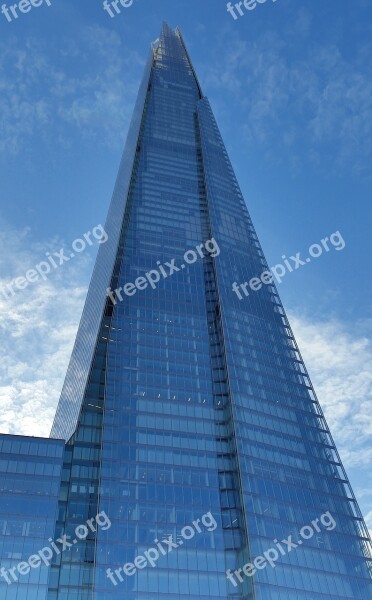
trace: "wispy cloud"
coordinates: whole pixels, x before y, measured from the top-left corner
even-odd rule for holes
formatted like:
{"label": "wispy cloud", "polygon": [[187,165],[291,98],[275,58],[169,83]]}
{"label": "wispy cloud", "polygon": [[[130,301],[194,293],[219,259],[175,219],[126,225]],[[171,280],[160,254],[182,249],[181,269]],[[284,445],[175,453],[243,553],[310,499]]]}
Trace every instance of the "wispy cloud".
{"label": "wispy cloud", "polygon": [[[244,114],[240,124],[244,129],[248,143],[256,148],[258,143],[276,161],[280,160],[285,148],[284,157],[297,169],[310,162],[326,169],[345,167],[362,176],[371,174],[372,150],[372,67],[365,57],[367,48],[358,53],[344,52],[342,44],[331,39],[309,42],[308,35],[314,25],[309,12],[302,9],[290,19],[285,37],[269,30],[250,39],[243,39],[236,27],[232,25],[221,34],[214,52],[219,57],[218,61],[201,68],[203,85],[212,97],[215,92],[218,110],[224,113],[224,121],[238,120]],[[229,114],[224,111],[218,97],[223,89],[225,106],[230,93]],[[280,147],[280,157],[276,151]]]}
{"label": "wispy cloud", "polygon": [[371,324],[367,321],[348,328],[337,320],[315,322],[293,313],[290,318],[294,332],[333,435],[345,465],[351,467],[368,467],[372,460],[372,448],[371,444],[372,424],[370,417],[372,394],[372,343],[368,336]]}
{"label": "wispy cloud", "polygon": [[372,479],[370,466],[372,461],[372,446],[371,442],[372,422],[370,417],[372,396],[372,347],[371,336],[372,322],[367,319],[359,322],[346,324],[335,319],[314,320],[303,315],[300,311],[293,311],[289,318],[295,335],[335,442],[361,508],[366,515],[365,519],[372,537],[372,512],[369,512],[371,497]]}
{"label": "wispy cloud", "polygon": [[83,30],[80,39],[76,41],[66,39],[62,45],[52,49],[38,39],[28,38],[21,43],[13,38],[0,44],[0,152],[16,155],[31,146],[34,136],[50,143],[57,139],[66,144],[71,144],[66,127],[70,126],[84,138],[116,147],[121,146],[136,94],[142,69],[142,60],[135,51],[124,52],[120,38],[116,33],[103,27],[95,26]]}
{"label": "wispy cloud", "polygon": [[[62,269],[53,273],[47,281],[37,282],[22,290],[8,301],[0,294],[0,330],[2,342],[0,349],[0,430],[5,433],[48,436],[66,371],[86,293],[86,280],[91,267],[92,257],[88,252]],[[27,229],[19,231],[7,227],[1,234],[2,247],[7,247],[7,260],[1,259],[0,288],[11,279],[22,274],[40,260],[40,253],[47,250],[57,242],[63,246],[63,241],[56,238],[43,244],[33,242],[31,232]]]}

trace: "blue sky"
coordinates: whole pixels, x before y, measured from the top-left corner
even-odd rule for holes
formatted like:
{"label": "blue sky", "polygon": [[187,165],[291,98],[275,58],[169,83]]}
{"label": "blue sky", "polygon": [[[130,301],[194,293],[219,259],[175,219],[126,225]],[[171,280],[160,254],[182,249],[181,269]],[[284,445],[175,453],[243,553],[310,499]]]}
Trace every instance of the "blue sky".
{"label": "blue sky", "polygon": [[[280,262],[283,254],[307,253],[308,247],[339,229],[346,243],[345,250],[327,253],[286,277],[278,288],[329,423],[365,515],[371,520],[371,424],[369,404],[372,394],[372,333],[370,260],[371,255],[372,107],[372,8],[369,1],[269,0],[235,21],[226,10],[226,0],[134,0],[133,5],[112,20],[103,9],[101,0],[51,0],[50,8],[45,4],[9,23],[0,13],[0,226],[1,232],[0,287],[39,263],[47,252],[58,251],[105,219],[135,98],[150,42],[158,36],[162,20],[181,28],[204,92],[209,97],[270,266]],[[0,295],[0,323],[2,342],[0,352],[0,431],[13,433],[48,435],[97,251],[95,244],[43,280],[17,293],[11,304]]]}

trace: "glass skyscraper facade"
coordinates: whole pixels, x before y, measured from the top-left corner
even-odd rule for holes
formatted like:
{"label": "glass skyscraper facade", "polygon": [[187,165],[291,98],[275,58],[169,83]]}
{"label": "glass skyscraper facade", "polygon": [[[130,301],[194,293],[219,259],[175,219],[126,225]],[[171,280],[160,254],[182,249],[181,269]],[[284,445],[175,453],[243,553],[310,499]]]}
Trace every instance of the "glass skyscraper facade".
{"label": "glass skyscraper facade", "polygon": [[[64,449],[63,440],[37,438],[0,434],[0,565],[1,569],[0,584],[0,600],[47,600],[48,596],[49,567],[46,553],[44,562],[40,558],[34,560],[33,566],[27,565],[30,556],[35,556],[37,552],[50,544],[48,539],[54,535],[56,521],[58,517],[58,506]],[[15,567],[23,564],[19,569]]]}
{"label": "glass skyscraper facade", "polygon": [[[50,536],[74,535],[76,528],[104,512],[112,522],[109,529],[90,530],[85,539],[55,556],[49,571],[48,600],[200,600],[367,600],[372,597],[369,535],[309,378],[275,286],[271,279],[242,302],[232,290],[233,282],[244,282],[269,270],[208,101],[202,91],[179,30],[174,31],[164,23],[160,38],[153,44],[142,81],[106,225],[108,243],[101,245],[51,435],[66,441],[54,529]],[[278,555],[273,564],[256,560],[274,546]],[[46,596],[8,595],[4,599],[41,600]],[[0,552],[1,565],[6,564],[6,554]],[[164,539],[174,544],[170,552]]]}

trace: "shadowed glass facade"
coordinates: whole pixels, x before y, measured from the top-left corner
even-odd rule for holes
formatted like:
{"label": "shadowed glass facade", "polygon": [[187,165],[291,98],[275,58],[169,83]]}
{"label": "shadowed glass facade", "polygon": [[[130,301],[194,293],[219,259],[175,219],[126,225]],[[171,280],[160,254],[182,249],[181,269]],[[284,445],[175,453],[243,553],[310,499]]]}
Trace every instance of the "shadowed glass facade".
{"label": "shadowed glass facade", "polygon": [[[153,46],[142,83],[106,226],[110,241],[101,246],[51,435],[66,440],[56,533],[73,535],[75,528],[104,510],[112,524],[106,531],[90,532],[86,539],[54,559],[50,574],[48,600],[201,600],[367,600],[371,598],[370,543],[366,527],[321,410],[274,284],[270,281],[241,302],[231,288],[234,282],[248,281],[268,268],[209,104],[200,87],[179,31],[163,25],[161,36]],[[279,556],[274,564],[261,565],[258,558],[274,545]],[[313,535],[306,538],[303,527],[313,525]],[[144,274],[157,271],[151,284]],[[149,548],[159,555],[152,565]],[[255,575],[246,566],[255,561]],[[290,550],[283,541],[292,539]],[[165,540],[174,544],[169,552]],[[319,521],[328,512],[328,521]]]}

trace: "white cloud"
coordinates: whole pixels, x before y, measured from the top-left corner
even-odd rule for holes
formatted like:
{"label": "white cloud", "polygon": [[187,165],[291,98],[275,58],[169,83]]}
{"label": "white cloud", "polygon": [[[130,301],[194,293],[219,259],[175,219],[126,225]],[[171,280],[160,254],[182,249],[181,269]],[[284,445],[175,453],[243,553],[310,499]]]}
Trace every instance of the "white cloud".
{"label": "white cloud", "polygon": [[[370,366],[372,362],[372,344],[370,339],[361,333],[363,323],[359,323],[355,328],[348,328],[337,320],[313,322],[309,319],[294,314],[289,317],[295,336],[311,377],[321,405],[341,455],[345,464],[350,467],[371,465],[372,449],[370,442],[372,431],[372,421],[370,417],[372,394],[372,374]],[[363,326],[368,335],[370,325],[367,321]]]}
{"label": "white cloud", "polygon": [[[372,345],[370,333],[372,323],[368,320],[348,325],[334,319],[314,322],[296,312],[288,316],[316,392],[347,473],[363,512],[367,512],[370,506],[372,481],[371,477],[372,449],[371,439],[372,427],[371,412],[372,390]],[[372,512],[368,512],[365,519],[372,535]]]}
{"label": "white cloud", "polygon": [[[77,256],[74,260],[51,273],[48,280],[31,283],[25,290],[20,290],[8,300],[0,292],[0,331],[2,342],[0,349],[0,429],[3,433],[48,436],[66,371],[86,293],[86,279],[92,263],[92,252],[87,249],[84,254]],[[3,275],[0,279],[0,289],[13,278],[24,275],[26,271],[45,258],[45,251],[68,246],[55,238],[45,244],[33,243],[31,234],[27,229],[20,232],[7,228],[0,236],[2,247],[7,247],[7,258],[0,261]]]}

